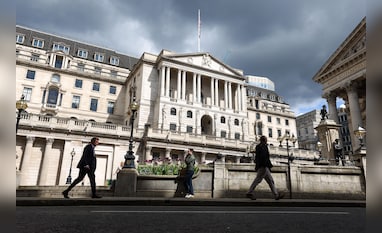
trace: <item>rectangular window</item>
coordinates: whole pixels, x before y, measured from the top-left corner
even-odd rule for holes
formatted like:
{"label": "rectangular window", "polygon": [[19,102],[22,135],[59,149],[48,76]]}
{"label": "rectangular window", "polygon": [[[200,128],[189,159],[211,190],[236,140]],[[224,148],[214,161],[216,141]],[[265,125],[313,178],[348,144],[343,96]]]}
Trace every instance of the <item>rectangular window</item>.
{"label": "rectangular window", "polygon": [[76,79],[75,82],[75,87],[78,88],[82,88],[83,82],[84,81],[80,79]]}
{"label": "rectangular window", "polygon": [[98,67],[95,67],[95,73],[100,75],[102,71],[102,68]]}
{"label": "rectangular window", "polygon": [[272,122],[272,120],[271,116],[268,116],[268,122]]}
{"label": "rectangular window", "polygon": [[111,56],[113,57],[110,57],[110,64],[118,66],[119,64],[119,58],[115,57]]}
{"label": "rectangular window", "polygon": [[192,133],[193,131],[193,126],[187,126],[187,133]]}
{"label": "rectangular window", "polygon": [[260,113],[256,113],[256,119],[259,120],[260,120]]}
{"label": "rectangular window", "polygon": [[239,140],[240,138],[240,133],[235,133],[234,137],[235,137],[236,140]]}
{"label": "rectangular window", "polygon": [[85,64],[81,63],[78,63],[77,68],[78,70],[83,72],[85,69]]}
{"label": "rectangular window", "polygon": [[272,133],[272,128],[268,128],[268,137],[271,138],[272,138],[273,134]]}
{"label": "rectangular window", "polygon": [[85,60],[88,56],[88,51],[84,49],[78,49],[77,54],[78,57],[85,58]]}
{"label": "rectangular window", "polygon": [[221,138],[226,138],[226,131],[221,131]]}
{"label": "rectangular window", "polygon": [[176,126],[177,128],[176,124],[172,123],[170,125],[170,130],[172,131],[176,131]]}
{"label": "rectangular window", "polygon": [[112,94],[116,94],[116,86],[110,86],[109,93]]}
{"label": "rectangular window", "polygon": [[65,53],[66,54],[68,54],[70,49],[69,46],[67,46],[63,44],[58,44],[54,43],[53,46],[53,51],[61,51]]}
{"label": "rectangular window", "polygon": [[92,98],[91,101],[90,106],[90,110],[93,111],[97,111],[98,101],[98,99],[96,99]]}
{"label": "rectangular window", "polygon": [[33,46],[39,48],[43,48],[44,44],[44,40],[40,39],[33,39],[32,44]]}
{"label": "rectangular window", "polygon": [[55,68],[57,68],[61,69],[63,64],[63,56],[58,56],[57,54],[55,61]]}
{"label": "rectangular window", "polygon": [[99,62],[103,62],[104,60],[104,55],[100,53],[95,53],[94,56],[94,60]]}
{"label": "rectangular window", "polygon": [[109,114],[113,114],[114,112],[114,107],[115,103],[110,101],[108,102],[107,113]]}
{"label": "rectangular window", "polygon": [[93,87],[92,90],[95,91],[99,91],[100,89],[100,84],[98,83],[93,83]]}
{"label": "rectangular window", "polygon": [[39,55],[37,54],[32,54],[30,58],[31,61],[38,62],[39,60]]}
{"label": "rectangular window", "polygon": [[24,87],[23,91],[24,99],[25,100],[29,102],[30,102],[31,98],[32,90],[32,88]]}
{"label": "rectangular window", "polygon": [[35,78],[35,71],[33,70],[28,70],[27,73],[26,78],[29,79],[34,80]]}
{"label": "rectangular window", "polygon": [[24,41],[24,37],[25,39],[24,35],[22,35],[18,34],[17,36],[16,34],[16,43],[20,43],[21,45]]}
{"label": "rectangular window", "polygon": [[281,119],[280,118],[276,118],[277,124],[281,124]]}
{"label": "rectangular window", "polygon": [[277,130],[278,137],[281,137],[282,133],[280,129]]}
{"label": "rectangular window", "polygon": [[287,118],[285,121],[285,125],[289,125],[289,120]]}

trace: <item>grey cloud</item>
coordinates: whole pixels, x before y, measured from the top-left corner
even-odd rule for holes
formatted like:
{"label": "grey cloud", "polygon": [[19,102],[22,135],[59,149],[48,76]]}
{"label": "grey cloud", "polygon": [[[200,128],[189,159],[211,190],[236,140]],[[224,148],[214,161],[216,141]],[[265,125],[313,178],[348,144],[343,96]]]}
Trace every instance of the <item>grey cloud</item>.
{"label": "grey cloud", "polygon": [[241,69],[247,74],[265,76],[275,82],[277,92],[292,106],[300,105],[302,101],[313,101],[321,97],[321,87],[311,79],[321,66],[366,14],[366,2],[357,0],[325,0],[317,1],[295,0],[282,1],[274,0],[263,1],[243,0],[196,0],[192,1],[180,0],[110,0],[90,1],[86,0],[48,1],[38,0],[34,1],[20,0],[16,2],[16,23],[106,47],[137,56],[145,52],[157,53],[162,49],[168,49],[177,52],[193,52],[197,50],[197,10],[201,9],[202,31],[201,44],[202,50],[210,53],[230,66]]}

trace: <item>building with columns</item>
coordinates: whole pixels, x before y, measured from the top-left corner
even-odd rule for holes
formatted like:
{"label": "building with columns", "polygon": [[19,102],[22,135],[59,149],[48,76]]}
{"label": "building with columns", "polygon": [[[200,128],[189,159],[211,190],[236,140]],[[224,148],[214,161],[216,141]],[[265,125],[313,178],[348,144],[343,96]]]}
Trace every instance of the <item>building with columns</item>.
{"label": "building with columns", "polygon": [[[336,102],[337,98],[340,98],[344,100],[346,108],[345,110],[348,116],[349,126],[350,132],[354,132],[359,126],[365,128],[366,128],[366,18],[363,18],[361,21],[318,71],[313,78],[314,81],[322,85],[323,92],[322,96],[327,99],[328,105],[329,118],[333,120],[338,124],[339,123]],[[353,150],[359,148],[360,144],[359,140],[354,133],[350,133]]]}
{"label": "building with columns", "polygon": [[[22,113],[16,139],[16,166],[19,176],[19,185],[64,185],[69,175],[75,178],[78,173],[76,166],[87,143],[95,136],[100,137],[100,144],[96,148],[97,163],[96,178],[97,185],[103,185],[109,180],[114,179],[128,149],[131,130],[130,122],[131,116],[130,104],[134,99],[139,105],[133,127],[134,152],[137,164],[150,163],[154,161],[163,162],[182,161],[189,147],[193,148],[199,164],[214,162],[218,154],[224,155],[228,162],[239,163],[242,157],[248,156],[249,149],[261,134],[268,136],[270,144],[277,145],[277,137],[286,132],[296,135],[295,117],[288,104],[273,90],[266,89],[250,84],[243,71],[230,67],[208,53],[195,53],[179,54],[165,50],[157,54],[143,53],[140,58],[131,57],[112,50],[23,27],[16,26],[16,99],[23,95],[29,107]],[[90,185],[86,178],[83,185]]]}

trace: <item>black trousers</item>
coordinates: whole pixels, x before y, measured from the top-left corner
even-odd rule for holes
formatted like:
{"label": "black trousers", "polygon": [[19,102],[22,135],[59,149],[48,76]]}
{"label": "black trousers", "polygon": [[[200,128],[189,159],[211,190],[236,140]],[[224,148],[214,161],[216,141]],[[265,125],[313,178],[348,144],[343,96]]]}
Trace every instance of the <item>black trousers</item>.
{"label": "black trousers", "polygon": [[96,195],[96,187],[94,170],[86,169],[87,168],[83,168],[81,169],[80,169],[78,177],[73,181],[73,182],[67,189],[68,192],[79,183],[83,180],[86,175],[88,175],[90,181],[91,187],[92,195]]}

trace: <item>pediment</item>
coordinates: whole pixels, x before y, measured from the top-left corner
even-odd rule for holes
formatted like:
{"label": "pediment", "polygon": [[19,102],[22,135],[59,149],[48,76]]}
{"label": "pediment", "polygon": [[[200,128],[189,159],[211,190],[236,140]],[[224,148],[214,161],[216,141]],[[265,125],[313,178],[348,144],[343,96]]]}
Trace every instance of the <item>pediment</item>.
{"label": "pediment", "polygon": [[190,65],[199,67],[205,69],[207,69],[221,73],[223,73],[229,75],[237,76],[237,75],[241,76],[244,74],[239,70],[234,69],[220,61],[213,56],[207,53],[193,53],[191,54],[175,54],[165,55],[166,58],[179,62]]}
{"label": "pediment", "polygon": [[353,59],[359,56],[359,54],[366,53],[366,19],[364,18],[350,34],[337,49],[329,58],[316,74],[313,79],[318,80],[322,76],[330,72],[331,71],[336,69],[349,62]]}

